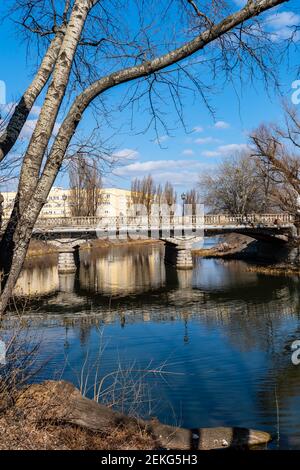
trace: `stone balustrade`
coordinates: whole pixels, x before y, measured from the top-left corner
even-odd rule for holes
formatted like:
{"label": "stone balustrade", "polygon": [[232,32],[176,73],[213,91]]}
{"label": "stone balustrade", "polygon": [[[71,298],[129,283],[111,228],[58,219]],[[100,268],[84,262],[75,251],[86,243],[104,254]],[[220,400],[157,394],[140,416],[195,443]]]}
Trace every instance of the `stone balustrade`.
{"label": "stone balustrade", "polygon": [[127,226],[132,227],[144,227],[148,225],[157,226],[165,225],[176,226],[202,226],[211,225],[215,226],[232,225],[241,225],[262,224],[266,225],[287,224],[293,223],[293,216],[285,213],[279,214],[249,214],[247,217],[224,214],[207,214],[203,216],[173,216],[169,221],[168,217],[164,219],[154,218],[150,220],[144,217],[127,218],[123,217],[61,217],[50,219],[37,219],[36,228],[61,227],[81,227],[105,229],[106,228]]}
{"label": "stone balustrade", "polygon": [[[144,228],[148,226],[154,226],[158,227],[167,226],[171,227],[184,226],[196,227],[215,226],[238,225],[259,225],[270,226],[288,224],[292,224],[294,219],[292,215],[285,213],[277,214],[250,214],[245,217],[241,216],[234,216],[226,214],[207,214],[203,216],[176,216],[161,218],[157,217],[149,220],[147,217],[131,217],[126,219],[126,217],[99,217],[95,216],[87,217],[69,217],[47,218],[39,218],[36,223],[35,228],[40,230],[54,227],[71,228],[79,228],[107,230],[114,228],[121,229],[122,227],[139,228]],[[3,220],[3,226],[5,226],[5,220]]]}

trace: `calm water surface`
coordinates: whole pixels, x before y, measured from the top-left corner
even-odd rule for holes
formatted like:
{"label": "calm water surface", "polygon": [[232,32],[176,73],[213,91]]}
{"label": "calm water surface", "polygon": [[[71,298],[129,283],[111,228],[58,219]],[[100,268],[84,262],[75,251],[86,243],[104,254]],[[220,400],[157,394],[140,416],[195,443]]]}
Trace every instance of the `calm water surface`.
{"label": "calm water surface", "polygon": [[[62,377],[75,383],[85,382],[92,397],[95,373],[106,375],[120,367],[124,373],[120,383],[128,383],[132,377],[143,382],[142,404],[135,406],[146,416],[157,416],[160,420],[189,427],[229,425],[250,427],[270,431],[275,437],[271,447],[300,449],[300,367],[292,365],[290,344],[300,337],[299,277],[272,277],[248,272],[246,263],[230,261],[194,259],[194,271],[178,271],[163,264],[163,246],[157,245],[118,247],[82,252],[80,271],[75,275],[58,276],[56,265],[41,264],[27,267],[19,280],[16,293],[33,297],[27,323],[41,340],[38,360],[40,364],[46,363],[35,380]],[[132,395],[124,399],[125,407],[130,408]],[[112,383],[110,375],[105,382],[106,387]]]}

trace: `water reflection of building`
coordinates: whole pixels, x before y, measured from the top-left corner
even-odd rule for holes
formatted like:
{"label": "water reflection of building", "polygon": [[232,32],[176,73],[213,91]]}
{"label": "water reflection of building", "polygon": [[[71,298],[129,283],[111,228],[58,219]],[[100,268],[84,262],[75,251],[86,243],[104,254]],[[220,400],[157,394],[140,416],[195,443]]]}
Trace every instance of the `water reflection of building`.
{"label": "water reflection of building", "polygon": [[[187,333],[191,322],[198,321],[210,328],[221,327],[226,335],[227,339],[241,350],[247,351],[254,347],[272,347],[282,324],[289,318],[295,320],[300,311],[298,278],[270,278],[253,273],[248,273],[243,265],[237,263],[219,264],[213,260],[203,260],[196,264],[194,272],[177,271],[164,265],[162,247],[158,245],[141,245],[133,247],[116,247],[95,252],[83,251],[79,274],[75,276],[58,276],[56,266],[32,266],[23,270],[15,290],[16,295],[41,296],[48,295],[44,303],[39,298],[39,311],[51,309],[60,316],[85,315],[85,321],[103,324],[117,322],[124,326],[132,323],[145,322],[162,322],[178,320],[183,321]],[[219,275],[213,279],[219,265]],[[222,285],[221,280],[222,275],[224,280]],[[120,303],[119,296],[123,297]]]}
{"label": "water reflection of building", "polygon": [[58,270],[57,265],[51,265],[49,266],[36,266],[25,269],[23,269],[20,275],[14,290],[14,294],[17,296],[24,296],[33,297],[49,295],[49,294],[54,293],[59,289],[59,283]]}
{"label": "water reflection of building", "polygon": [[114,253],[108,252],[96,257],[86,252],[82,253],[82,259],[79,277],[80,286],[86,290],[98,292],[108,296],[114,296],[138,293],[151,289],[156,289],[164,285],[165,281],[165,273],[163,257],[160,251],[155,247],[141,247],[140,251],[136,250],[127,250],[123,248],[115,248]]}

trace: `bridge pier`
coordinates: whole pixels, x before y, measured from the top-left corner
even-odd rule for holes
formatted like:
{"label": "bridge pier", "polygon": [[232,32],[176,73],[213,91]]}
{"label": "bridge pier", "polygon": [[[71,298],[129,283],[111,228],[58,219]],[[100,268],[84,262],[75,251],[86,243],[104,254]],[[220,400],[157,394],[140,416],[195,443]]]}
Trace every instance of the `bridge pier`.
{"label": "bridge pier", "polygon": [[59,248],[58,264],[58,274],[68,274],[75,273],[77,269],[77,260],[78,254],[76,249],[74,248],[67,247],[63,248]]}
{"label": "bridge pier", "polygon": [[192,256],[191,247],[185,243],[181,243],[177,244],[166,242],[165,247],[165,263],[169,264],[173,266],[177,269],[193,269],[193,263]]}
{"label": "bridge pier", "polygon": [[72,272],[64,273],[60,273],[59,276],[59,291],[62,292],[68,293],[72,293],[74,292],[75,280],[75,273],[74,271]]}

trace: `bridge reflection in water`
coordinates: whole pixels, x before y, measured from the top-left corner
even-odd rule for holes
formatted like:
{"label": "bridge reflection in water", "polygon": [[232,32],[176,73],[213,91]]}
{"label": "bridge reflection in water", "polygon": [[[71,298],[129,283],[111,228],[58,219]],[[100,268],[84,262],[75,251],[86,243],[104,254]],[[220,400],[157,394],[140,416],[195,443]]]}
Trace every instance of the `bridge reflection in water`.
{"label": "bridge reflection in water", "polygon": [[[272,433],[276,433],[277,415],[274,391],[276,389],[280,415],[280,447],[300,448],[300,370],[291,363],[290,344],[300,337],[300,324],[299,277],[270,277],[248,272],[245,263],[195,259],[193,271],[180,271],[164,265],[161,244],[135,247],[118,247],[90,252],[82,252],[79,270],[76,274],[58,275],[57,264],[25,267],[17,287],[18,293],[36,295],[26,310],[31,325],[43,335],[39,360],[47,364],[37,379],[49,378],[63,370],[63,378],[76,382],[74,372],[79,370],[87,354],[94,360],[99,349],[99,327],[105,325],[107,347],[101,370],[102,374],[109,373],[120,359],[127,364],[134,360],[143,369],[152,359],[154,367],[167,360],[169,378],[150,377],[154,402],[160,404],[151,413],[168,422],[175,422],[190,427],[200,426],[233,425],[264,429]],[[65,367],[66,353],[71,367]],[[10,316],[4,321],[8,323],[14,320]]]}
{"label": "bridge reflection in water", "polygon": [[[128,245],[94,249],[85,249],[80,252],[81,261],[77,273],[59,274],[57,263],[54,256],[43,258],[42,262],[37,264],[33,261],[27,262],[20,276],[15,289],[15,296],[20,297],[28,297],[49,305],[61,307],[61,298],[65,298],[64,306],[71,309],[75,305],[88,303],[97,310],[97,305],[106,306],[110,303],[119,304],[121,298],[125,306],[131,298],[134,302],[139,301],[147,305],[157,298],[159,302],[165,298],[167,303],[173,303],[179,305],[189,300],[193,302],[202,299],[207,300],[207,294],[211,298],[221,295],[226,297],[226,292],[234,293],[237,300],[250,299],[253,294],[262,293],[265,300],[273,300],[273,293],[281,285],[286,289],[286,280],[275,276],[268,285],[273,285],[274,289],[263,290],[264,281],[270,278],[251,272],[247,272],[246,264],[238,261],[208,260],[194,257],[194,270],[182,271],[164,264],[163,257],[164,247],[161,242],[137,245]],[[286,306],[289,310],[290,302]],[[283,292],[279,295],[284,296]]]}
{"label": "bridge reflection in water", "polygon": [[[192,216],[153,217],[149,219],[145,216],[137,217],[70,217],[38,219],[33,232],[35,238],[47,240],[59,248],[59,255],[58,264],[60,273],[75,273],[78,260],[77,248],[91,239],[99,238],[106,239],[149,238],[161,240],[166,244],[165,259],[166,263],[171,264],[179,269],[193,269],[191,248],[193,244],[202,240],[206,236],[214,234],[229,233],[233,232],[247,235],[255,239],[264,241],[270,244],[285,245],[297,232],[292,216],[284,213],[278,214],[251,214],[246,217],[217,214],[212,214]],[[8,222],[4,220],[3,227]]]}

